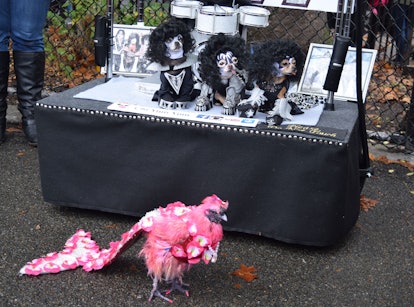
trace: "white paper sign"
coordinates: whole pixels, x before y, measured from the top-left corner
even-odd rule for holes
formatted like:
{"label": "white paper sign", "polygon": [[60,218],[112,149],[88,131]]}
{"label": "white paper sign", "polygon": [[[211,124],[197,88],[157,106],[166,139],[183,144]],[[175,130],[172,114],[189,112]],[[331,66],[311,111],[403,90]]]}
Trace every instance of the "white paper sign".
{"label": "white paper sign", "polygon": [[[264,0],[262,4],[264,6],[269,6],[285,8],[309,10],[316,11],[337,12],[338,8],[338,4],[339,0]],[[349,0],[344,0],[345,6],[346,6]],[[354,2],[352,0],[352,8]],[[344,6],[344,12],[346,9]]]}

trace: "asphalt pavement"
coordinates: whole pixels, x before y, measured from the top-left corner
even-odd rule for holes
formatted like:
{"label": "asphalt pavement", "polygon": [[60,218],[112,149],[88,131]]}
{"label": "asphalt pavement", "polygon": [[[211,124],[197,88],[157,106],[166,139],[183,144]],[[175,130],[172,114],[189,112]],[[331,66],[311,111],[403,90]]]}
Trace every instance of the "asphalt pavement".
{"label": "asphalt pavement", "polygon": [[[414,177],[408,168],[397,164],[385,164],[373,161],[374,176],[366,180],[362,193],[367,198],[378,201],[375,207],[366,212],[362,210],[355,226],[345,238],[333,246],[321,248],[292,245],[261,237],[239,233],[226,232],[220,250],[218,261],[214,264],[194,266],[185,276],[185,281],[190,283],[190,296],[171,294],[175,306],[414,306]],[[0,203],[1,217],[0,306],[166,306],[171,304],[157,298],[149,303],[147,299],[152,286],[151,279],[147,276],[144,262],[136,258],[141,242],[133,246],[108,267],[100,271],[88,273],[80,269],[37,277],[19,276],[18,271],[26,262],[52,251],[60,250],[68,238],[78,229],[90,231],[100,246],[107,246],[110,241],[115,241],[136,222],[137,218],[93,211],[60,207],[44,202],[42,197],[37,150],[28,145],[21,130],[16,126],[10,126],[7,133],[7,141],[0,146]],[[250,283],[230,274],[242,264],[254,267],[257,278]]]}

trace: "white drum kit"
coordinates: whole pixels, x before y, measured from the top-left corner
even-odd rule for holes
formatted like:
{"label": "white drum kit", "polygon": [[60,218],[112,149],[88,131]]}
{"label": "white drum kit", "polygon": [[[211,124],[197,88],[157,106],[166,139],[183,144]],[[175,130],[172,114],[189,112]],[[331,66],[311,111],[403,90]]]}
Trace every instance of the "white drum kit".
{"label": "white drum kit", "polygon": [[[176,0],[171,2],[170,7],[170,14],[175,17],[194,20],[195,25],[192,33],[196,43],[194,53],[197,56],[205,46],[205,44],[209,37],[221,33],[232,36],[239,33],[239,25],[257,27],[267,27],[269,23],[268,20],[270,13],[268,10],[257,6],[243,6],[239,8],[215,5],[211,5],[205,6],[201,1],[185,0]],[[193,71],[196,81],[195,88],[200,88],[202,80],[198,72],[199,61],[193,65]],[[247,35],[247,27],[244,27],[241,36]]]}
{"label": "white drum kit", "polygon": [[201,34],[212,35],[223,33],[227,35],[234,35],[238,33],[239,25],[258,27],[265,27],[269,25],[268,20],[270,13],[267,9],[255,6],[243,6],[239,8],[228,7],[216,5],[208,6],[204,6],[201,1],[176,0],[171,2],[170,11],[171,15],[180,18],[195,19],[195,30]]}

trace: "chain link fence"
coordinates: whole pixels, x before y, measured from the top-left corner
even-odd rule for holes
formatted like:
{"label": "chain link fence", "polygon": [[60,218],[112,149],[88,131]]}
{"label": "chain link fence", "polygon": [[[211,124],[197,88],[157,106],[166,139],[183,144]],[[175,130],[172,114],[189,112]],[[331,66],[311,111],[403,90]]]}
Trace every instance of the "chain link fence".
{"label": "chain link fence", "polygon": [[[385,6],[374,8],[368,4],[374,1],[364,0],[364,6],[364,47],[376,49],[378,52],[365,104],[367,128],[370,142],[384,144],[390,151],[403,151],[404,136],[406,128],[406,115],[410,102],[413,79],[411,68],[412,58],[412,31],[414,4],[400,6],[399,1],[391,1]],[[107,15],[107,0],[54,0],[51,4],[45,34],[45,47],[47,55],[46,82],[45,88],[54,93],[102,76],[94,63],[94,49],[93,40],[95,15]],[[285,38],[297,42],[302,48],[305,56],[311,43],[332,44],[336,16],[321,12],[266,7],[271,13],[268,26],[264,28],[249,27],[247,41],[251,42]],[[146,26],[155,26],[169,17],[170,1],[156,0],[143,0],[143,17],[139,15],[139,0],[114,0],[114,22],[128,25],[136,23],[142,17]]]}

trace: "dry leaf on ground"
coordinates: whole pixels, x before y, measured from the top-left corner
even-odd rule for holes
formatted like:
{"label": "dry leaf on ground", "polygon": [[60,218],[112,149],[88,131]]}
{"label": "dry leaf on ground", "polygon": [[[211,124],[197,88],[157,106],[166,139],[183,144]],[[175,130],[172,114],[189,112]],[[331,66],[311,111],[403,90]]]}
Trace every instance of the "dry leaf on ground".
{"label": "dry leaf on ground", "polygon": [[363,195],[360,195],[360,204],[361,210],[365,211],[366,212],[370,209],[374,207],[379,201],[368,198]]}
{"label": "dry leaf on ground", "polygon": [[411,171],[414,171],[414,164],[404,160],[390,160],[385,156],[381,156],[377,157],[373,156],[375,155],[369,154],[370,160],[380,162],[386,164],[386,165],[391,164],[398,164],[404,167],[405,167]]}
{"label": "dry leaf on ground", "polygon": [[252,282],[253,280],[258,278],[256,273],[255,275],[255,270],[254,266],[252,266],[249,267],[243,264],[240,264],[240,268],[231,273],[231,275],[244,279],[247,282]]}

